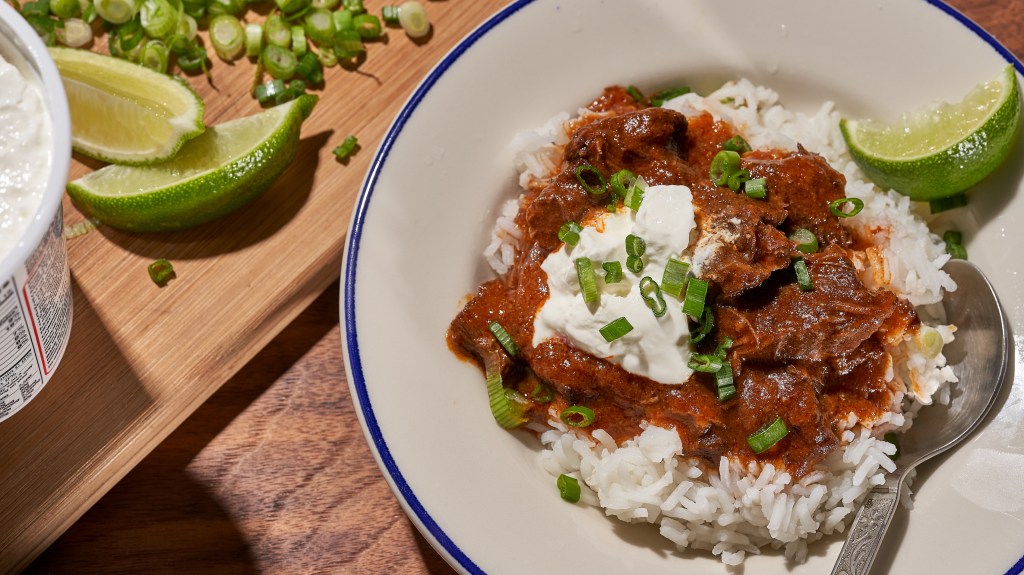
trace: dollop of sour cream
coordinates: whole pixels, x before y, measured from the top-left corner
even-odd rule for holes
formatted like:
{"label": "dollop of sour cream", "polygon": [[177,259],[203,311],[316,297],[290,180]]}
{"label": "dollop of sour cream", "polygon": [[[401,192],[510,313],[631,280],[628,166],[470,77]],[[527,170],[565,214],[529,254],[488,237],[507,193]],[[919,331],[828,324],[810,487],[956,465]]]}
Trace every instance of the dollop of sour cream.
{"label": "dollop of sour cream", "polygon": [[[649,276],[660,285],[665,267],[670,257],[689,262],[689,246],[696,227],[691,191],[687,186],[664,185],[647,187],[639,210],[635,213],[627,209],[605,214],[583,229],[577,246],[563,245],[561,249],[548,255],[541,267],[546,272],[549,297],[535,317],[533,346],[537,346],[549,338],[566,338],[572,345],[595,356],[605,358],[630,372],[664,384],[681,384],[689,378],[690,336],[687,317],[681,312],[681,301],[663,292],[668,312],[657,319],[638,291],[642,277]],[[582,257],[591,258],[597,273],[600,301],[589,305],[583,300],[574,261]],[[645,266],[638,275],[627,270],[625,240],[630,233],[646,241]],[[619,317],[625,317],[634,328],[621,338],[608,343],[600,333],[601,328]],[[623,279],[618,283],[604,284],[601,263],[618,260],[623,268]]]}
{"label": "dollop of sour cream", "polygon": [[4,257],[17,243],[34,216],[45,190],[51,162],[50,152],[52,136],[51,124],[38,88],[26,79],[19,69],[0,56],[0,258]]}

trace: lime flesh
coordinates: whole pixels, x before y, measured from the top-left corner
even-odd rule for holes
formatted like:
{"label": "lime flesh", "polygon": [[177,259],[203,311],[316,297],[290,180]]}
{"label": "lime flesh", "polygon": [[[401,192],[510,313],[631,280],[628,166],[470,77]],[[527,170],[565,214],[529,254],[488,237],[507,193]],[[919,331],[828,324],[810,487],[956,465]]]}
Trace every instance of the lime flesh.
{"label": "lime flesh", "polygon": [[852,157],[865,174],[881,187],[895,190],[915,200],[934,200],[962,193],[992,173],[1009,155],[1020,131],[1021,113],[1020,91],[1013,65],[1008,65],[993,80],[978,85],[956,104],[939,103],[905,114],[896,122],[888,124],[873,120],[840,120],[840,128]]}
{"label": "lime flesh", "polygon": [[204,103],[186,82],[121,59],[85,50],[55,47],[49,50],[56,64],[67,94],[72,124],[72,143],[75,151],[102,161],[130,165],[145,165],[165,161],[176,153],[185,142],[203,132]]}
{"label": "lime flesh", "polygon": [[296,156],[302,121],[309,115],[317,100],[317,96],[305,95],[297,99],[254,115],[213,126],[194,139],[187,142],[172,160],[151,166],[107,166],[68,184],[67,191],[78,208],[109,226],[128,231],[169,231],[195,226],[223,216],[258,197],[283,172]]}

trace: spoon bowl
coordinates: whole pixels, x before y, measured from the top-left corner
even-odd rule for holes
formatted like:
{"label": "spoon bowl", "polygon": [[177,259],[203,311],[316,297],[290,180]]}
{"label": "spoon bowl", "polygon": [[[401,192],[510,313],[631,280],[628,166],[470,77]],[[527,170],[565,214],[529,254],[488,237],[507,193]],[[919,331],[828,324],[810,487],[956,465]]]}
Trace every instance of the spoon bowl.
{"label": "spoon bowl", "polygon": [[956,339],[942,350],[958,379],[948,409],[934,408],[925,409],[910,428],[900,439],[900,454],[896,461],[896,468],[882,484],[871,491],[856,515],[832,574],[837,575],[866,575],[870,569],[898,503],[902,486],[909,472],[919,464],[959,444],[977,428],[996,402],[1005,379],[1010,353],[1010,338],[1001,305],[991,284],[977,266],[965,260],[951,260],[943,268],[957,284],[957,290],[944,294],[943,303],[947,322],[956,326]]}

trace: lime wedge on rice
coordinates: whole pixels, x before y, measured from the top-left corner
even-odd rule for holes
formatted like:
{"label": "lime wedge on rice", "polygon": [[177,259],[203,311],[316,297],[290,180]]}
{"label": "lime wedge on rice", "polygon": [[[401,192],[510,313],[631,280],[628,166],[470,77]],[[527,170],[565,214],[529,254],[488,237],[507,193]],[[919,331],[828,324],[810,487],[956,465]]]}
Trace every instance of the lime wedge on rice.
{"label": "lime wedge on rice", "polygon": [[1007,65],[994,79],[976,86],[958,103],[937,103],[903,115],[898,121],[888,124],[873,120],[840,120],[840,127],[852,157],[868,177],[881,187],[893,189],[915,200],[933,200],[962,193],[996,169],[1010,153],[1018,135],[1021,121],[1021,95],[1013,65]]}
{"label": "lime wedge on rice", "polygon": [[256,198],[283,172],[296,156],[301,125],[319,99],[314,95],[304,95],[292,101],[250,116],[233,120],[208,128],[203,134],[187,142],[170,161],[149,166],[109,165],[69,183],[66,190],[79,210],[109,226],[128,231],[169,231],[190,227],[213,220],[234,210]]}
{"label": "lime wedge on rice", "polygon": [[162,74],[125,60],[85,50],[54,47],[48,50],[60,73],[67,95],[72,125],[72,143],[75,151],[102,161],[132,165],[145,165],[166,160],[175,154],[184,142],[203,132],[204,103],[188,84],[179,78]]}

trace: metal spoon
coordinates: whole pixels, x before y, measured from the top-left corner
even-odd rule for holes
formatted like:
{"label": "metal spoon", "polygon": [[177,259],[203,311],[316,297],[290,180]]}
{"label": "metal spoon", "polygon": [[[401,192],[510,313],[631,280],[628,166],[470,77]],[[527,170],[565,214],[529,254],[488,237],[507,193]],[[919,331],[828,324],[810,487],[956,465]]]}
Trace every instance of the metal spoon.
{"label": "metal spoon", "polygon": [[959,380],[956,388],[960,393],[952,398],[948,409],[932,413],[935,407],[923,410],[907,433],[901,438],[900,455],[896,462],[896,470],[889,475],[884,484],[876,487],[870,492],[856,516],[831,575],[867,575],[898,505],[901,487],[909,471],[922,462],[958,444],[974,431],[996,401],[1005,378],[1010,352],[1010,341],[1001,306],[991,285],[985,276],[975,265],[963,260],[950,260],[944,268],[959,286],[955,291],[946,293],[943,303],[949,322],[957,327],[956,338],[944,351]]}

